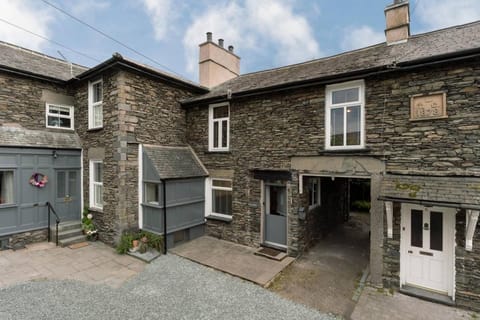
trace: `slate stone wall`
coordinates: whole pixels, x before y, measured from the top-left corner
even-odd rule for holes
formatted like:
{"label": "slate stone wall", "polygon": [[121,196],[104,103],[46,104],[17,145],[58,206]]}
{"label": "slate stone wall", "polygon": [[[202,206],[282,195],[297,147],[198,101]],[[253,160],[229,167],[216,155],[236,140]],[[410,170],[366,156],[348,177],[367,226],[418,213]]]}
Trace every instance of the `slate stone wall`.
{"label": "slate stone wall", "polygon": [[456,273],[455,277],[456,281],[456,304],[459,306],[464,307],[478,311],[480,311],[480,234],[480,229],[478,224],[473,239],[473,251],[465,251],[465,231],[466,217],[465,210],[459,210],[456,216],[456,233],[455,237],[456,241],[455,254],[455,269]]}
{"label": "slate stone wall", "polygon": [[88,90],[86,81],[76,89],[76,103],[82,107],[81,119],[77,129],[83,143],[84,153],[84,178],[85,200],[88,204],[88,192],[89,176],[88,163],[89,159],[88,150],[104,150],[103,166],[104,170],[103,184],[104,192],[104,203],[103,210],[95,213],[99,226],[101,240],[107,243],[113,244],[117,242],[123,230],[138,227],[138,144],[151,144],[177,146],[186,145],[185,132],[185,112],[181,107],[179,101],[191,95],[186,89],[181,89],[147,77],[121,70],[112,70],[103,74],[104,98],[103,103],[104,125],[103,129],[97,130],[88,130]]}
{"label": "slate stone wall", "polygon": [[[325,86],[319,85],[313,87],[266,94],[230,101],[230,151],[224,153],[208,152],[208,105],[200,104],[187,109],[187,139],[208,169],[233,169],[233,220],[226,226],[221,222],[209,222],[208,229],[211,234],[218,235],[223,229],[222,237],[235,242],[256,246],[260,238],[260,184],[254,180],[251,173],[254,168],[271,169],[290,169],[290,156],[327,156],[332,155],[348,157],[352,155],[370,156],[385,162],[387,173],[427,176],[480,176],[480,170],[480,84],[480,59],[476,58],[453,64],[440,64],[411,71],[402,71],[365,78],[366,98],[365,118],[366,136],[366,148],[352,153],[324,151]],[[410,121],[410,101],[412,95],[439,92],[447,93],[447,118],[430,120]],[[289,189],[288,252],[293,255],[302,250],[307,242],[309,231],[296,215],[301,202],[296,181],[298,174],[293,172],[294,179]],[[386,286],[399,286],[400,211],[398,206],[395,210],[394,239],[383,239],[383,281]],[[466,267],[473,268],[480,263],[480,257],[467,252]],[[259,210],[253,210],[249,204],[259,203]],[[464,297],[459,292],[459,305]],[[468,277],[469,285],[474,277]],[[463,281],[460,273],[458,281]]]}
{"label": "slate stone wall", "polygon": [[18,244],[28,244],[40,242],[47,241],[48,229],[43,229],[39,230],[36,230],[27,232],[19,233],[12,235],[9,238],[9,246],[14,247]]}
{"label": "slate stone wall", "polygon": [[393,287],[398,289],[400,285],[400,256],[401,212],[401,204],[397,202],[393,202],[393,218],[392,222],[393,232],[393,238],[388,238],[387,233],[387,219],[384,219],[384,236],[383,249],[384,253],[383,260],[383,286],[389,288]]}
{"label": "slate stone wall", "polygon": [[57,94],[66,95],[70,94],[65,87],[42,81],[8,74],[0,72],[0,125],[13,124],[19,125],[25,128],[33,130],[43,130],[57,132],[70,132],[62,129],[47,129],[45,113],[46,109],[46,102],[59,102],[55,101],[46,101],[42,94],[44,90]]}

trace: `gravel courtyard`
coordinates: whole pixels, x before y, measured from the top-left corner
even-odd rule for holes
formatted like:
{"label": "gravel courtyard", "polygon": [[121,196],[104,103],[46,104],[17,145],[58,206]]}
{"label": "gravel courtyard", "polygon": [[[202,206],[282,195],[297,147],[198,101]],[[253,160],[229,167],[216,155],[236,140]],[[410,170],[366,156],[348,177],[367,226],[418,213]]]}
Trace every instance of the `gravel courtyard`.
{"label": "gravel courtyard", "polygon": [[145,270],[119,288],[115,289],[105,284],[93,285],[78,281],[38,280],[0,289],[0,319],[65,319],[235,319],[335,319],[333,317],[284,299],[258,286],[197,264],[173,255],[167,255],[159,258],[147,266]]}

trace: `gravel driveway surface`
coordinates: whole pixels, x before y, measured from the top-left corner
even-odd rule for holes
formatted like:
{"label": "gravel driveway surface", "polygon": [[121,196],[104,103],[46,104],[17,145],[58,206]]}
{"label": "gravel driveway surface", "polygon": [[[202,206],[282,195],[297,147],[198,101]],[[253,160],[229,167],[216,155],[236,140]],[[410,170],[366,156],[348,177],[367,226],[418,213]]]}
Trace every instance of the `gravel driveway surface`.
{"label": "gravel driveway surface", "polygon": [[228,319],[335,319],[329,316],[282,298],[258,286],[197,264],[173,255],[161,257],[149,265],[137,276],[133,278],[120,288],[114,289],[106,285],[92,285],[75,281],[35,281],[0,289],[0,319],[65,319]]}

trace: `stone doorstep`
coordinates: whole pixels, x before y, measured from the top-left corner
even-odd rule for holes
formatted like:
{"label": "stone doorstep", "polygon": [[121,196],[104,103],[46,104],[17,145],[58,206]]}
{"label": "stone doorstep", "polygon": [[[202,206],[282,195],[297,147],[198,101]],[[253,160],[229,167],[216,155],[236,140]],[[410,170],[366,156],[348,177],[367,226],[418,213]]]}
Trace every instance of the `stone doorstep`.
{"label": "stone doorstep", "polygon": [[[260,256],[277,261],[281,261],[285,258],[287,257],[287,253],[283,252],[273,249],[262,247],[259,248],[259,249],[254,252],[254,254]],[[272,255],[273,251],[277,252],[276,253],[275,255]],[[268,251],[271,250],[271,252]]]}
{"label": "stone doorstep", "polygon": [[455,306],[454,301],[449,297],[445,295],[438,293],[411,286],[406,285],[399,289],[400,293],[407,295],[424,300],[437,303],[443,304],[449,306]]}

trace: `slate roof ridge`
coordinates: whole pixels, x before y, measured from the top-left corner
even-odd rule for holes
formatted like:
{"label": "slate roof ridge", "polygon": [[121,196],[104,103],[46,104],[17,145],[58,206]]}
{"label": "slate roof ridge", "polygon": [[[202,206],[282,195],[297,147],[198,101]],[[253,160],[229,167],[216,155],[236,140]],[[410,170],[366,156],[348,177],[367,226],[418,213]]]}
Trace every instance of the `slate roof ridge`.
{"label": "slate roof ridge", "polygon": [[122,55],[120,55],[123,60],[140,66],[144,68],[152,70],[154,72],[159,73],[178,80],[189,84],[194,86],[201,87],[208,90],[209,89],[205,87],[200,85],[200,84],[186,78],[180,75],[170,72],[154,67],[142,62],[137,61],[128,57],[126,57]]}
{"label": "slate roof ridge", "polygon": [[[338,57],[373,49],[373,48],[378,47],[387,46],[385,41],[379,43],[360,48],[347,51],[340,52],[335,54],[324,57],[317,58],[292,64],[266,69],[250,72],[239,75],[239,77],[234,78],[222,83],[215,87],[210,88],[215,89],[216,87],[224,85],[230,82],[234,81],[240,77],[272,72],[272,71],[283,70],[300,66],[310,64],[316,63],[320,61],[325,61],[330,59],[334,59]],[[412,34],[408,40],[416,39],[455,29],[460,29],[468,27],[476,24],[480,24],[480,20],[463,24],[447,27],[413,35]]]}
{"label": "slate roof ridge", "polygon": [[14,44],[0,40],[0,45],[8,46],[8,47],[26,52],[30,54],[38,56],[47,59],[53,60],[60,63],[63,63],[69,66],[71,64],[75,66],[76,67],[81,68],[87,70],[91,68],[79,64],[67,61],[66,60],[54,57],[41,52],[30,49]]}

